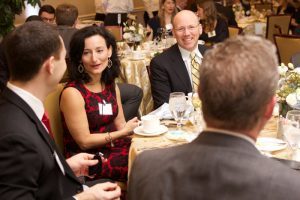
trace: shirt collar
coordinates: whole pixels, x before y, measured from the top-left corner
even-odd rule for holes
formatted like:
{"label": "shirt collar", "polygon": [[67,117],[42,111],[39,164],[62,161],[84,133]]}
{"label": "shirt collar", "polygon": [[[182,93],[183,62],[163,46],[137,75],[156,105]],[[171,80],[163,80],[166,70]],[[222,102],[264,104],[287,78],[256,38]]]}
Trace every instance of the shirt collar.
{"label": "shirt collar", "polygon": [[236,137],[243,139],[247,141],[253,145],[255,146],[255,141],[253,139],[246,135],[241,133],[240,133],[226,130],[214,128],[205,128],[204,131],[214,132],[218,132],[219,133],[228,135]]}
{"label": "shirt collar", "polygon": [[34,96],[30,93],[25,90],[18,87],[9,82],[8,81],[7,86],[10,89],[26,102],[32,109],[39,119],[41,120],[44,114],[44,107],[42,101],[38,99],[38,98]]}
{"label": "shirt collar", "polygon": [[[191,52],[181,47],[178,45],[179,49],[179,50],[184,61],[189,60],[190,60],[190,56]],[[194,52],[196,56],[196,58],[200,59],[204,58],[203,57],[198,48],[198,45],[192,52]]]}

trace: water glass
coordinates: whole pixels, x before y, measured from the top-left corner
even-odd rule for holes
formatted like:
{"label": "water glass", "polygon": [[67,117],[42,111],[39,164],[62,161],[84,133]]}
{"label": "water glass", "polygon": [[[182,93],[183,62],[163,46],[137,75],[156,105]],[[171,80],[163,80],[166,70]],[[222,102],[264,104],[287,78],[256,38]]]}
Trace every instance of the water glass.
{"label": "water glass", "polygon": [[177,127],[181,127],[182,125],[182,120],[184,116],[185,112],[187,108],[186,96],[185,95],[183,92],[174,92],[170,94],[169,101],[169,108],[171,112],[177,123]]}
{"label": "water glass", "polygon": [[300,110],[290,110],[292,111],[288,111],[286,117],[287,121],[286,122],[283,126],[283,134],[285,138],[291,147],[293,152],[293,160],[300,160],[299,153],[298,153],[300,150]]}

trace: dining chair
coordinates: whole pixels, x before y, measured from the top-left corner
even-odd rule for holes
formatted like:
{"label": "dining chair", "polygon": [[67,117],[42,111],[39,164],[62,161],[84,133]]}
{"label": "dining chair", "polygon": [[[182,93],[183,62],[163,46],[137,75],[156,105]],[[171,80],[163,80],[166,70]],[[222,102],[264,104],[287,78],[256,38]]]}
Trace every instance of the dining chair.
{"label": "dining chair", "polygon": [[242,33],[242,28],[233,26],[228,26],[229,35],[229,39],[230,38],[234,37]]}
{"label": "dining chair", "polygon": [[276,45],[279,58],[280,62],[285,63],[285,64],[289,63],[291,59],[294,54],[300,52],[300,36],[290,35],[281,35],[275,34],[274,36],[274,40]]}
{"label": "dining chair", "polygon": [[61,151],[62,153],[63,151],[63,129],[61,121],[61,117],[59,105],[59,99],[62,89],[63,91],[64,85],[65,84],[61,83],[59,84],[58,84],[55,90],[46,97],[44,104],[45,109],[48,113],[49,118],[50,122],[50,126],[56,143]]}
{"label": "dining chair", "polygon": [[266,34],[266,38],[274,43],[274,34],[288,34],[289,30],[290,20],[291,22],[291,16],[289,15],[269,15],[271,16],[267,16],[267,21]]}
{"label": "dining chair", "polygon": [[123,39],[122,34],[122,26],[105,26],[105,28],[109,31],[110,31],[111,34],[115,37],[116,41],[121,41]]}

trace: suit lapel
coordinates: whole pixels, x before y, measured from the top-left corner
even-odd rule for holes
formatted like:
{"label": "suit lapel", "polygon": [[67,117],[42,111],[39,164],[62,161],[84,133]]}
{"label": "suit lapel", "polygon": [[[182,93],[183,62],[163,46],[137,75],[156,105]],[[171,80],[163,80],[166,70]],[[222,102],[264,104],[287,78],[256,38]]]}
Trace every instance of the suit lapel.
{"label": "suit lapel", "polygon": [[61,154],[59,150],[58,150],[54,141],[50,136],[48,132],[47,132],[42,124],[42,123],[28,104],[16,94],[9,89],[5,88],[2,94],[2,95],[5,99],[13,104],[23,111],[31,120],[36,126],[39,134],[43,139],[53,154],[53,156],[55,151],[59,158],[59,159],[63,166],[66,174],[71,177],[78,182],[79,182],[77,178],[72,171],[69,166],[66,162],[64,157]]}
{"label": "suit lapel", "polygon": [[189,75],[187,69],[183,60],[179,49],[177,44],[176,44],[171,47],[170,48],[171,58],[172,62],[171,62],[173,66],[172,68],[173,70],[176,74],[179,79],[180,82],[184,84],[186,88],[189,88],[189,91],[192,91],[192,86],[191,84]]}

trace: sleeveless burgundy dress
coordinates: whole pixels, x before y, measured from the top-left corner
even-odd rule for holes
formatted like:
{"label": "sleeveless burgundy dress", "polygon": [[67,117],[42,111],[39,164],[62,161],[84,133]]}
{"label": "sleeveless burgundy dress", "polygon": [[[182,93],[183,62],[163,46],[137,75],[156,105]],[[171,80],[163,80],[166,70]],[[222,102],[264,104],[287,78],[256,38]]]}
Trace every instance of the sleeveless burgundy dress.
{"label": "sleeveless burgundy dress", "polygon": [[[118,114],[118,108],[116,94],[115,89],[113,85],[107,85],[103,91],[99,93],[94,93],[88,90],[83,84],[76,82],[70,82],[64,88],[73,87],[77,89],[81,94],[84,99],[85,103],[85,108],[89,125],[89,129],[91,134],[106,134],[107,137],[107,132],[112,132],[117,130],[114,124],[114,120]],[[131,137],[125,137],[120,139],[114,140],[114,147],[111,147],[110,143],[100,147],[83,151],[89,153],[94,154],[97,152],[103,153],[105,158],[107,158],[107,162],[102,162],[102,172],[96,175],[93,179],[106,178],[122,181],[127,181],[128,165],[128,157],[129,149],[131,142]],[[64,130],[64,135],[63,139],[65,155],[67,158],[73,155],[78,153],[83,152],[72,137],[66,125],[64,118],[62,113],[63,128]],[[112,106],[112,115],[99,115],[99,107],[98,103],[103,103],[101,104],[110,103]]]}

